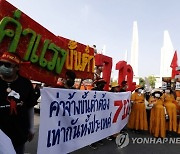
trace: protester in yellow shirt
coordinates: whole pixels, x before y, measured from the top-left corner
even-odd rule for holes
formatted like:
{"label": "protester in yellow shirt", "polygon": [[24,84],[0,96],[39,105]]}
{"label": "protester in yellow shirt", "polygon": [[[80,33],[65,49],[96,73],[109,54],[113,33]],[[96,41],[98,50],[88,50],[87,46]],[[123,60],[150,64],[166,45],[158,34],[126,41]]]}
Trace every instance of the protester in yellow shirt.
{"label": "protester in yellow shirt", "polygon": [[139,86],[137,86],[134,93],[131,95],[132,107],[128,123],[127,127],[130,129],[132,129],[136,131],[143,130],[148,130],[148,127],[147,118],[145,104],[145,98],[143,93],[142,92],[143,88]]}
{"label": "protester in yellow shirt", "polygon": [[162,96],[162,92],[158,91],[154,91],[151,95],[149,99],[149,104],[147,105],[152,106],[150,118],[150,126],[149,130],[152,135],[156,137],[163,137],[163,139],[166,135],[165,122],[165,110],[163,105],[163,101],[161,97]]}
{"label": "protester in yellow shirt", "polygon": [[[179,117],[180,115],[180,90],[178,90],[180,89],[176,90],[176,101],[174,102],[176,106],[177,114]],[[180,119],[177,119],[178,124],[177,133],[180,134]]]}
{"label": "protester in yellow shirt", "polygon": [[168,116],[167,129],[170,133],[172,131],[176,132],[177,130],[177,115],[176,106],[174,102],[175,102],[175,97],[171,89],[167,89],[167,91],[166,89],[162,97],[162,98],[164,102],[164,106],[166,107],[167,114]]}

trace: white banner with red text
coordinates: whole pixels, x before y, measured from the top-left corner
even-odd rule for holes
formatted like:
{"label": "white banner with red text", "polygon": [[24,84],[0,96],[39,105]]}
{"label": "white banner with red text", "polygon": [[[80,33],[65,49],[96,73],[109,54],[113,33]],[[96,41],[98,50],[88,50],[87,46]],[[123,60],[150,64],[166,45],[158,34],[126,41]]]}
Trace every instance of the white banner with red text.
{"label": "white banner with red text", "polygon": [[77,90],[70,89],[48,88],[46,87],[41,90],[40,120],[39,136],[38,147],[38,154],[62,154],[71,152],[81,148],[97,141],[105,138],[113,134],[117,133],[127,124],[129,116],[130,110],[130,100],[131,92],[127,92],[115,93],[103,91],[99,91]]}

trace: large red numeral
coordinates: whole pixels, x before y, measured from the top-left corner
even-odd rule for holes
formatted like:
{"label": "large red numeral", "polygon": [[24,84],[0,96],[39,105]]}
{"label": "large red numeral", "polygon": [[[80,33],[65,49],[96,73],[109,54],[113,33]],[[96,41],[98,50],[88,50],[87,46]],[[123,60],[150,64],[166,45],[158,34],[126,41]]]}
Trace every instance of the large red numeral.
{"label": "large red numeral", "polygon": [[127,67],[127,62],[123,61],[119,61],[116,65],[116,70],[119,70],[118,78],[118,82],[120,85],[123,80],[124,82],[127,72],[126,65]]}
{"label": "large red numeral", "polygon": [[107,84],[105,85],[104,90],[108,91],[109,90],[109,86],[111,74],[112,66],[112,58],[101,54],[97,54],[96,56],[95,54],[95,65],[98,66],[103,66],[103,73],[102,71],[103,75],[103,79],[106,80]]}
{"label": "large red numeral", "polygon": [[128,89],[126,90],[130,91],[134,91],[136,83],[134,82],[133,81],[133,70],[131,66],[128,64],[128,66],[126,61],[119,61],[116,65],[116,70],[119,70],[118,82],[120,85],[122,81],[126,80],[127,81]]}
{"label": "large red numeral", "polygon": [[132,65],[127,65],[127,69],[126,67],[127,71],[127,81],[128,89],[126,90],[130,91],[134,91],[135,89],[136,84],[137,83],[133,82],[133,70],[131,66]]}
{"label": "large red numeral", "polygon": [[[116,65],[116,70],[119,70],[118,81],[118,82],[120,85],[122,81],[126,80],[127,81],[128,89],[126,90],[130,91],[134,91],[136,83],[134,82],[133,81],[133,70],[131,66],[132,65],[127,64],[127,62],[125,61],[119,61]],[[105,86],[104,90],[108,91],[109,89],[109,85],[111,76],[112,64],[112,58],[101,54],[97,54],[96,56],[95,54],[95,65],[98,66],[103,66],[103,79],[105,79],[107,83]]]}

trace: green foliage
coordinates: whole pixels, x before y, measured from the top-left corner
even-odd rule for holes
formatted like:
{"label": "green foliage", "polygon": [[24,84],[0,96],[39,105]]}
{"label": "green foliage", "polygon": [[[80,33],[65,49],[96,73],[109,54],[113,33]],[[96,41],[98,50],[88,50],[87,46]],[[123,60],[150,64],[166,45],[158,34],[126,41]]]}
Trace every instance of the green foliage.
{"label": "green foliage", "polygon": [[139,78],[139,85],[144,88],[145,86],[145,80],[143,78]]}
{"label": "green foliage", "polygon": [[148,76],[148,80],[151,87],[154,88],[155,88],[155,86],[156,78],[153,76]]}
{"label": "green foliage", "polygon": [[[147,79],[150,87],[151,86],[152,88],[156,88],[155,87],[156,78],[153,76],[148,76]],[[139,78],[139,85],[143,87],[144,89],[146,84],[146,83],[145,79],[141,78]]]}

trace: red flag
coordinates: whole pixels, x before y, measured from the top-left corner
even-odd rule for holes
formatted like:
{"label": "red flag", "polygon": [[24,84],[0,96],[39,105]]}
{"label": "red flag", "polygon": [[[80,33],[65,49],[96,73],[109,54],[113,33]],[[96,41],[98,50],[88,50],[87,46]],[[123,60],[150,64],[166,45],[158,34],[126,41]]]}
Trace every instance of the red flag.
{"label": "red flag", "polygon": [[175,51],[172,61],[170,66],[172,69],[172,78],[176,77],[174,76],[178,74],[178,70],[177,72],[176,67],[178,67],[178,62],[177,51]]}

